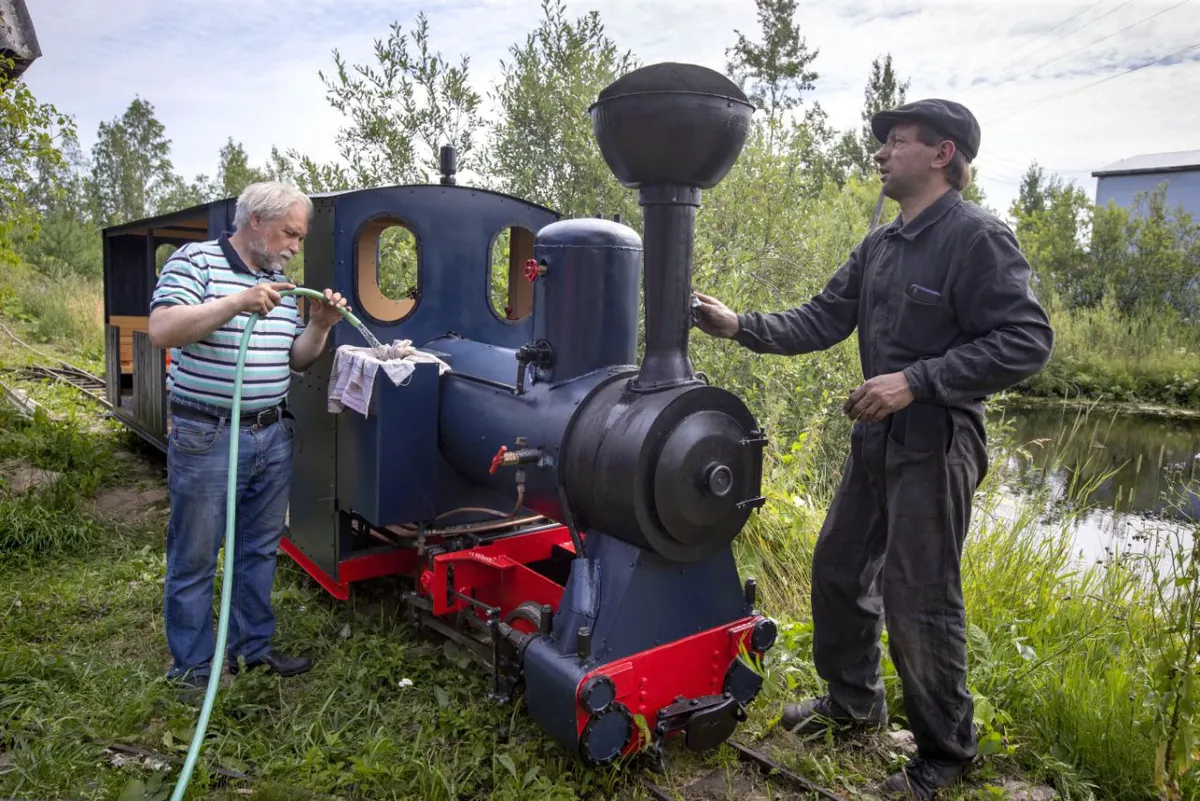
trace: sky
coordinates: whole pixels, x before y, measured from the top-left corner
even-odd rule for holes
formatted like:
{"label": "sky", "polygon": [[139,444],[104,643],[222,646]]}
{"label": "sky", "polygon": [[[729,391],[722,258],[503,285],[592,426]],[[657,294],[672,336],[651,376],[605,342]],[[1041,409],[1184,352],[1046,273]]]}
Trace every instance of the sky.
{"label": "sky", "polygon": [[[1134,155],[1200,148],[1200,0],[1132,0],[1009,2],[926,0],[800,0],[797,18],[809,49],[815,51],[816,89],[805,94],[805,103],[819,102],[835,128],[857,128],[872,60],[890,52],[898,75],[909,80],[908,98],[945,97],[966,104],[981,122],[982,142],[976,163],[989,206],[1004,212],[1016,195],[1022,173],[1031,162],[1078,184],[1094,199],[1093,170]],[[394,20],[409,30],[422,10],[429,20],[431,47],[455,64],[467,55],[475,88],[486,95],[500,77],[500,61],[539,24],[540,0],[125,0],[116,5],[88,0],[27,0],[43,55],[25,75],[34,96],[75,117],[83,147],[90,150],[99,123],[120,116],[136,95],[152,103],[171,141],[174,168],[187,179],[215,173],[218,150],[230,136],[244,145],[253,164],[265,163],[272,145],[299,150],[321,161],[336,160],[340,113],[329,106],[318,70],[331,70],[335,48],[349,64],[372,63],[375,40],[385,39]],[[597,10],[609,36],[643,62],[686,61],[722,70],[739,31],[754,41],[760,38],[754,0],[565,0],[570,18]]]}

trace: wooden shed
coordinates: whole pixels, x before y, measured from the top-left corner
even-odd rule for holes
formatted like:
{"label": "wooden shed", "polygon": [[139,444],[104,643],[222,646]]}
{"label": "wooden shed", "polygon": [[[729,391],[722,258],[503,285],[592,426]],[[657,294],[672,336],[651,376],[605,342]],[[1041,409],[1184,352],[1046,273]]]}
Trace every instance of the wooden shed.
{"label": "wooden shed", "polygon": [[214,239],[232,228],[236,199],[228,198],[195,206],[168,214],[121,224],[103,230],[103,260],[106,394],[115,416],[146,440],[166,450],[166,383],[169,353],[152,346],[147,332],[150,300],[157,281],[160,247],[169,246],[171,251],[190,242]]}

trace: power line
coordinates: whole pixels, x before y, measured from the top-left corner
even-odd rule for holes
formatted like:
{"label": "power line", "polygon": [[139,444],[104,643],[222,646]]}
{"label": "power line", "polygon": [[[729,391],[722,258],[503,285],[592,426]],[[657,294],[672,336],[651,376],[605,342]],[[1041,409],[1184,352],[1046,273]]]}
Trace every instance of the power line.
{"label": "power line", "polygon": [[1023,169],[1026,165],[1026,162],[1021,161],[1005,154],[992,151],[989,151],[987,158],[999,160],[1000,162],[1009,164]]}
{"label": "power line", "polygon": [[1073,50],[1062,54],[1013,76],[1010,80],[1020,77],[1040,69],[1061,59],[1079,52],[1125,31],[1190,2],[1190,0],[1183,0],[1175,5],[1132,23],[1120,29]]}
{"label": "power line", "polygon": [[[1087,22],[1083,25],[1070,33],[1068,36],[1073,35],[1082,31],[1133,2],[1135,0],[1126,0],[1103,14]],[[1058,39],[1050,42],[1029,54],[1025,58],[1030,58],[1052,46],[1057,42],[1062,41],[1065,37],[1059,37]],[[1009,62],[1010,64],[1016,62]]]}
{"label": "power line", "polygon": [[[1009,52],[1009,57],[1013,56],[1025,47],[1097,6],[1102,4],[1105,0],[1100,0],[1076,13],[1047,30],[1030,39],[1014,50]],[[1002,69],[1016,63],[1019,59],[1012,58],[998,66]],[[1030,54],[1031,56],[1049,47],[1054,42],[1051,42]],[[1093,20],[1078,29],[1079,31],[1098,20]],[[1127,0],[1112,11],[1114,11],[1133,0]],[[1111,11],[1096,19],[1100,19],[1113,12]]]}
{"label": "power line", "polygon": [[1059,94],[1046,97],[1014,108],[1002,116],[987,119],[989,124],[1002,120],[1018,112],[1049,101],[1063,98],[1106,82],[1185,54],[1193,50],[1200,49],[1200,42],[1186,47],[1162,57],[1124,71]]}

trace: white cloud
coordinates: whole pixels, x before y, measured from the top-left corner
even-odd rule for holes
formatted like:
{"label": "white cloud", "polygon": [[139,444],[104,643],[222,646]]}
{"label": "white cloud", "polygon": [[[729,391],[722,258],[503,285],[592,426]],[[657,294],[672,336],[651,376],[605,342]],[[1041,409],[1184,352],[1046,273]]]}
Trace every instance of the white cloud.
{"label": "white cloud", "polygon": [[[912,80],[908,97],[937,96],[958,99],[973,110],[982,123],[981,184],[995,207],[1008,208],[1024,168],[1033,160],[1094,192],[1090,171],[1133,154],[1196,148],[1200,106],[1187,101],[1200,95],[1200,48],[1170,66],[1152,65],[1092,87],[1088,85],[1200,42],[1200,17],[1186,0],[1016,3],[900,0],[891,2],[801,2],[798,18],[809,49],[816,49],[817,88],[806,100],[820,102],[836,127],[858,126],[863,89],[873,58],[890,51],[900,74]],[[374,39],[386,37],[393,19],[409,30],[421,9],[429,16],[432,46],[454,62],[467,53],[477,88],[488,90],[499,76],[499,60],[536,25],[541,10],[538,0],[439,0],[417,4],[364,0],[350,4],[334,0],[127,0],[116,7],[85,0],[41,0],[31,9],[44,55],[26,74],[36,96],[76,116],[84,146],[90,148],[98,123],[119,115],[136,94],[152,102],[171,139],[175,168],[187,177],[215,171],[217,150],[229,136],[241,140],[256,163],[266,159],[271,146],[294,147],[321,159],[335,158],[338,114],[328,106],[317,70],[330,70],[335,47],[349,63],[370,62]],[[569,15],[596,9],[611,36],[645,63],[663,60],[691,61],[722,70],[735,28],[757,39],[758,24],[753,0],[567,0]]]}

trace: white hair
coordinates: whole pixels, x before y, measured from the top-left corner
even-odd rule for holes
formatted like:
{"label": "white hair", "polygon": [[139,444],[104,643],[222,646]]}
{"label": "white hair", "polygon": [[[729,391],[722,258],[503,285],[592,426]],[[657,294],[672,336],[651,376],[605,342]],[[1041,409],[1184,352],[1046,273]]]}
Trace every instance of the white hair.
{"label": "white hair", "polygon": [[237,201],[233,227],[239,230],[248,226],[252,215],[256,215],[265,221],[273,220],[283,215],[289,207],[296,203],[301,203],[305,208],[307,214],[311,214],[312,203],[308,196],[292,185],[274,181],[251,183],[243,191]]}

